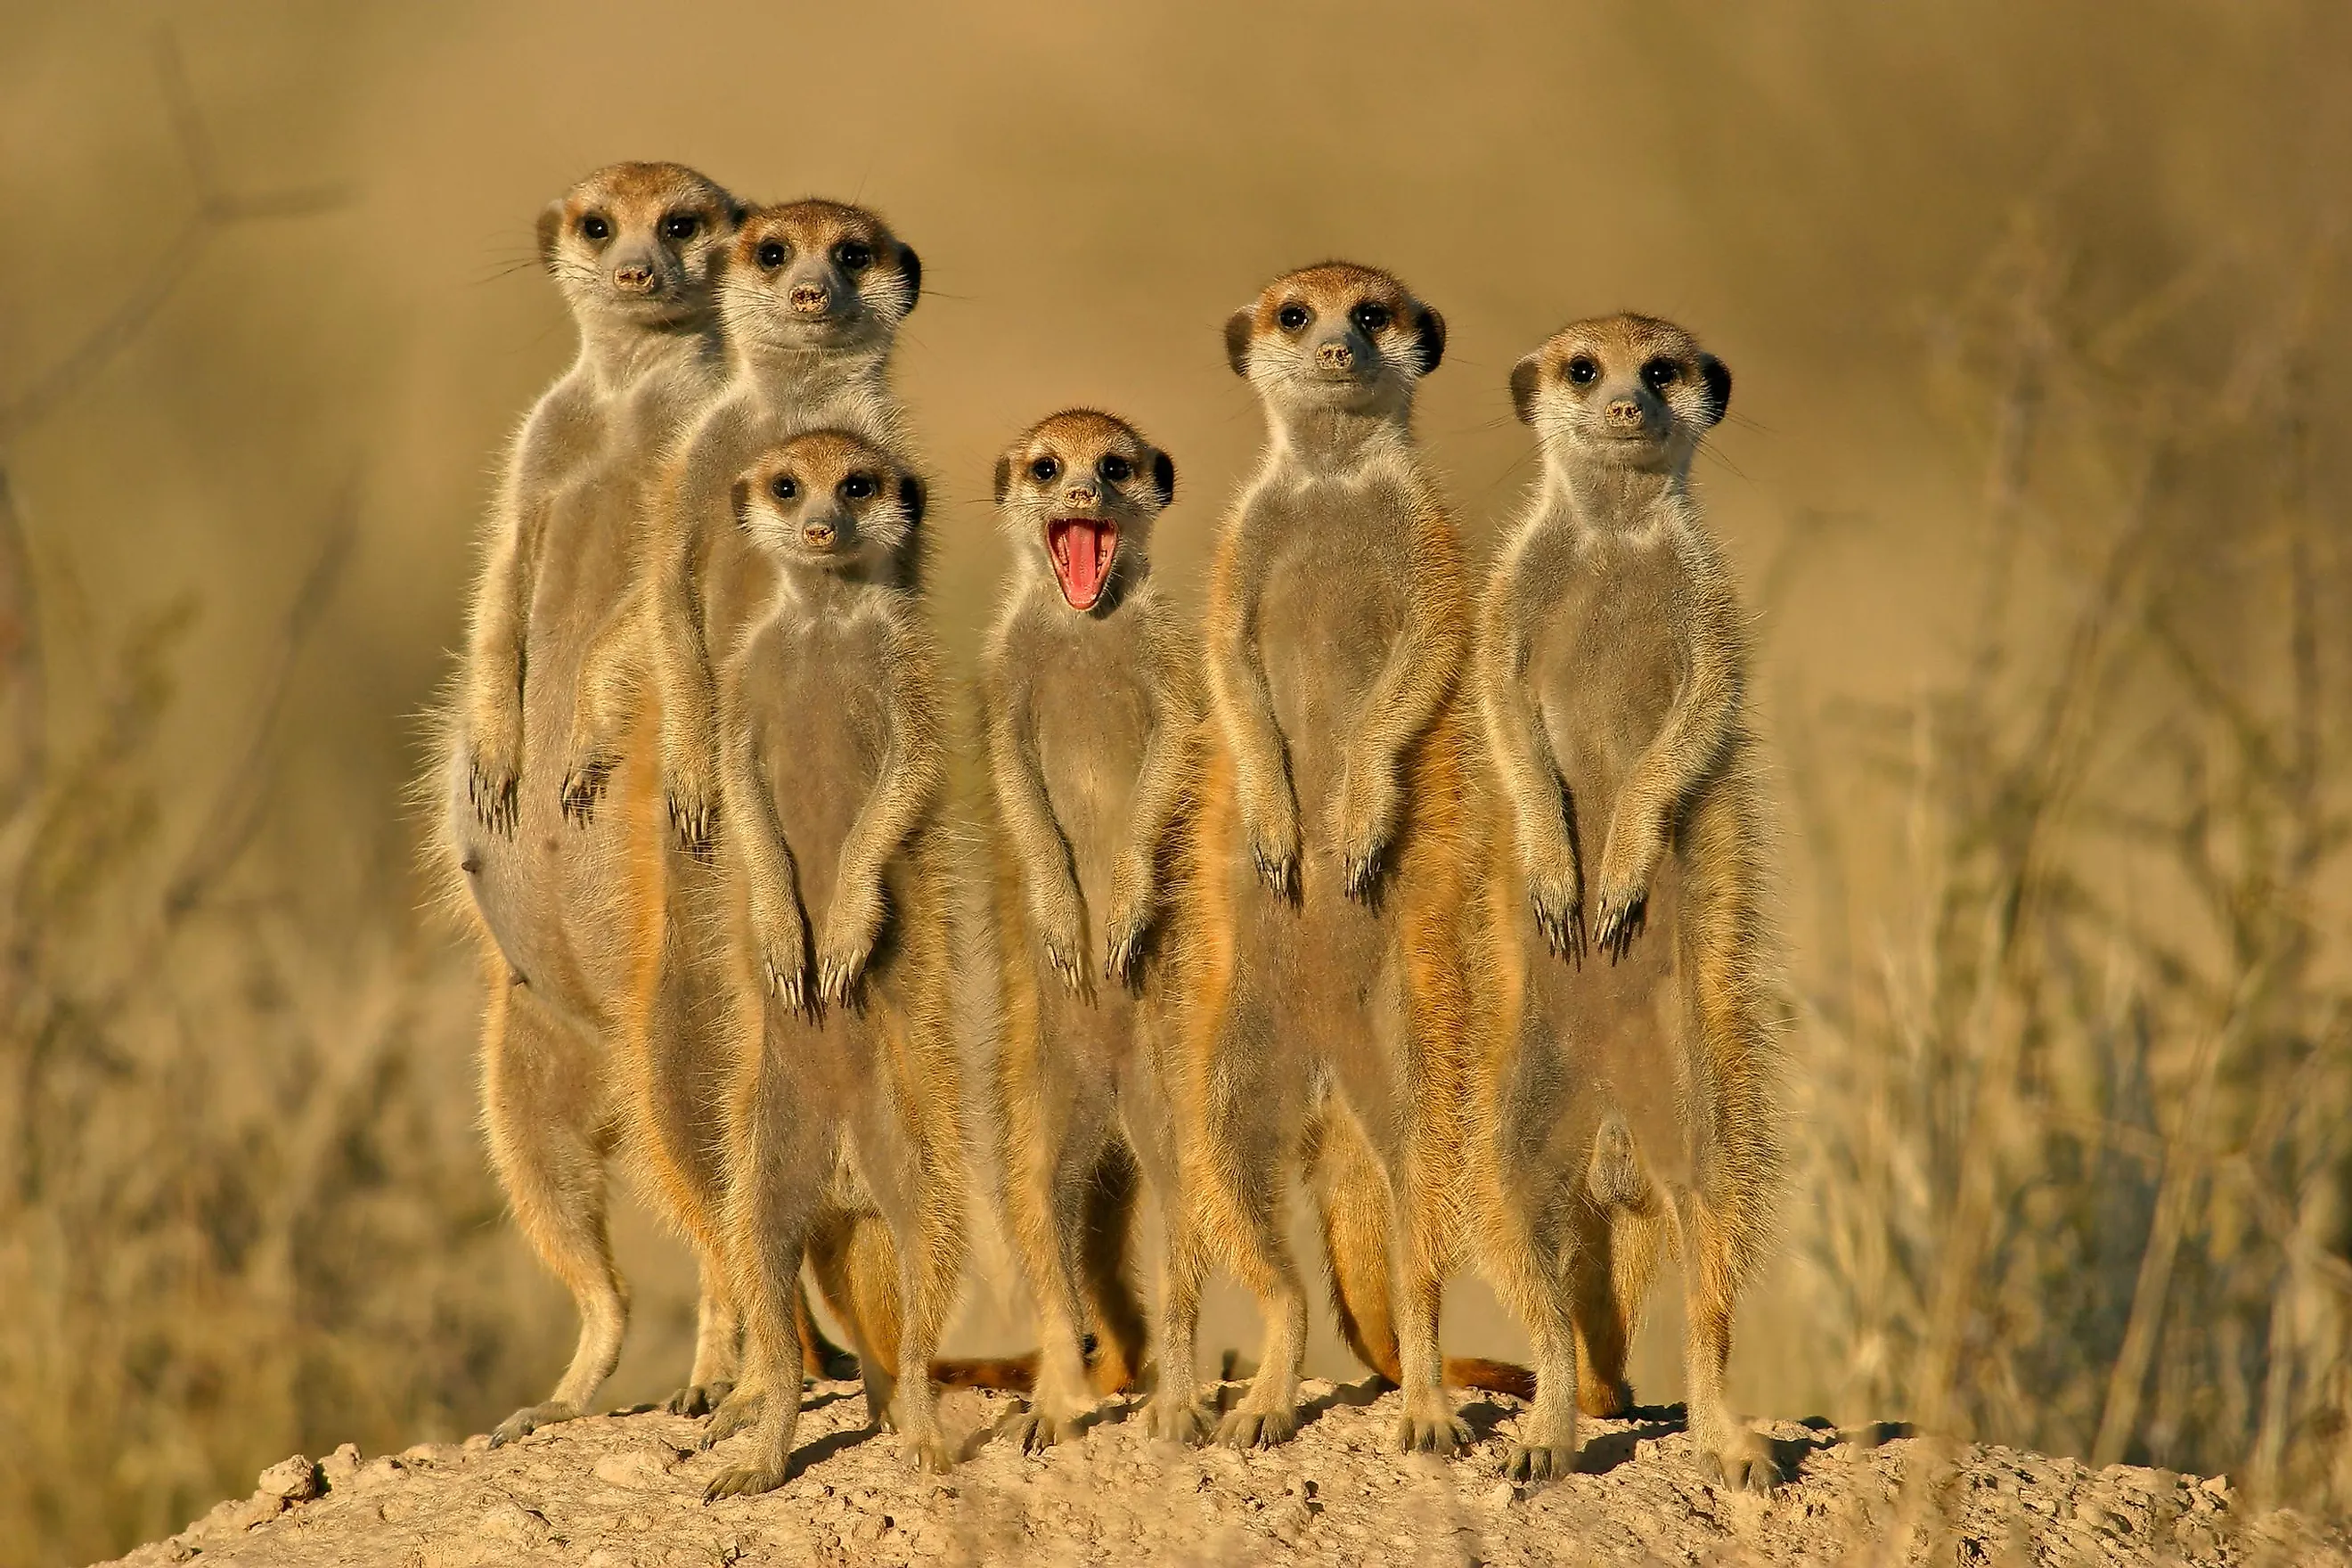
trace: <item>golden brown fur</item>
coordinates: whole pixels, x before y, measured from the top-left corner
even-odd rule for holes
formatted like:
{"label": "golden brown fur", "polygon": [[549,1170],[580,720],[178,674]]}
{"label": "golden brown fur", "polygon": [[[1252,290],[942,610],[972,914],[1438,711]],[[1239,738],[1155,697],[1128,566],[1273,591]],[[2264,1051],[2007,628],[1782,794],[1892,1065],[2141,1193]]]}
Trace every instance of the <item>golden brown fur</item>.
{"label": "golden brown fur", "polygon": [[[1199,1266],[1171,1135],[1176,1017],[1168,960],[1174,837],[1196,756],[1202,700],[1191,640],[1150,576],[1151,531],[1174,491],[1173,463],[1123,420],[1087,409],[1050,416],[1016,439],[998,463],[994,493],[1014,563],[983,658],[982,683],[991,778],[992,867],[1003,1006],[993,1061],[1005,1206],[1039,1313],[1041,1344],[1035,1397],[1009,1432],[1023,1447],[1045,1447],[1073,1432],[1102,1395],[1129,1388],[1144,1365],[1146,1317],[1125,1269],[1139,1184],[1151,1186],[1163,1215],[1163,1302],[1194,1302]],[[1162,1358],[1152,1419],[1155,1431],[1189,1441],[1202,1427],[1192,1364]],[[1100,1347],[1090,1388],[1081,1343],[1089,1309]],[[1161,1339],[1192,1342],[1189,1320]]]}
{"label": "golden brown fur", "polygon": [[1677,327],[1623,315],[1571,324],[1514,371],[1514,403],[1542,437],[1547,477],[1496,564],[1482,616],[1477,680],[1494,763],[1515,831],[1498,837],[1487,910],[1500,1004],[1491,1058],[1481,1076],[1480,1185],[1494,1279],[1537,1342],[1538,1394],[1508,1461],[1514,1475],[1540,1478],[1574,1465],[1576,1410],[1614,1415],[1624,1404],[1623,1363],[1662,1238],[1671,1231],[1685,1260],[1689,1426],[1704,1468],[1733,1484],[1769,1488],[1780,1479],[1768,1444],[1729,1415],[1721,1394],[1734,1302],[1769,1236],[1780,1163],[1775,950],[1767,917],[1769,858],[1759,759],[1744,712],[1745,632],[1727,574],[1704,528],[1686,478],[1695,449],[1728,405],[1729,373]]}
{"label": "golden brown fur", "polygon": [[1267,1337],[1259,1373],[1218,1435],[1237,1447],[1279,1442],[1294,1431],[1307,1306],[1279,1215],[1290,1169],[1305,1164],[1320,1199],[1333,1282],[1358,1352],[1404,1386],[1401,1446],[1451,1451],[1468,1433],[1444,1396],[1437,1336],[1440,1291],[1456,1247],[1469,1016],[1461,946],[1480,832],[1470,725],[1455,697],[1469,622],[1457,537],[1410,433],[1412,387],[1443,355],[1444,322],[1385,273],[1332,263],[1278,279],[1227,325],[1228,359],[1261,392],[1270,428],[1267,458],[1223,525],[1213,571],[1205,642],[1213,716],[1199,812],[1188,838],[1191,933],[1185,983],[1193,1005],[1184,1173],[1199,1213],[1265,1310]]}
{"label": "golden brown fur", "polygon": [[854,1338],[876,1426],[894,1420],[910,1458],[937,1469],[951,1462],[928,1372],[960,1279],[966,1209],[958,1067],[951,1022],[950,868],[939,822],[947,773],[937,655],[912,581],[924,489],[907,465],[856,434],[820,430],[754,455],[727,486],[736,527],[773,568],[769,601],[721,666],[719,716],[725,809],[718,848],[742,891],[735,940],[746,1026],[729,1109],[729,1252],[746,1331],[745,1379],[712,1415],[709,1442],[750,1427],[749,1452],[710,1481],[711,1496],[772,1489],[786,1475],[800,1403],[802,1353],[790,1317],[804,1258]]}
{"label": "golden brown fur", "polygon": [[[630,1133],[644,1058],[631,1045],[690,1026],[693,976],[666,961],[660,933],[665,899],[650,733],[625,737],[621,751],[636,761],[612,773],[614,806],[593,827],[568,824],[558,804],[564,741],[589,647],[623,605],[644,552],[643,500],[662,451],[720,383],[725,370],[711,276],[740,210],[723,190],[679,165],[631,163],[599,170],[550,206],[539,224],[541,256],[564,291],[582,335],[579,359],[541,399],[518,437],[492,520],[441,784],[441,856],[481,937],[490,994],[483,1041],[484,1116],[492,1156],[526,1236],[579,1302],[583,1327],[572,1363],[549,1401],[514,1414],[492,1436],[499,1442],[582,1412],[617,1357],[627,1309],[605,1235],[605,1165]],[[705,1256],[705,1319],[720,1318],[719,1282]]]}

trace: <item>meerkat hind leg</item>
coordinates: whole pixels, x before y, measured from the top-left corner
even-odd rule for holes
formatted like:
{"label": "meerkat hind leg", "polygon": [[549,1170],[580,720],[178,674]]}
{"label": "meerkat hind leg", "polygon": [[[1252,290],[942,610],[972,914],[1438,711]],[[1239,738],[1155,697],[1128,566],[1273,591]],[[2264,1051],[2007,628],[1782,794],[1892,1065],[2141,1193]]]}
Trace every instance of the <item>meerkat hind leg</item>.
{"label": "meerkat hind leg", "polygon": [[696,1350],[688,1384],[674,1393],[665,1404],[669,1414],[696,1417],[710,1413],[732,1392],[739,1365],[741,1332],[740,1321],[721,1269],[708,1258],[701,1260]]}
{"label": "meerkat hind leg", "polygon": [[1097,1243],[1088,1227],[1099,1222],[1095,1193],[1108,1155],[1107,1130],[1097,1117],[1083,1117],[1072,1107],[1059,1127],[1047,1127],[1014,1157],[1022,1168],[1013,1173],[1008,1197],[1036,1307],[1039,1339],[1038,1376],[1026,1406],[1007,1424],[1004,1434],[1025,1452],[1042,1450],[1076,1433],[1080,1423],[1097,1408],[1082,1346],[1084,1300]]}
{"label": "meerkat hind leg", "polygon": [[617,1362],[628,1316],[626,1289],[613,1261],[607,1229],[604,1108],[595,1054],[568,1024],[551,1015],[519,985],[495,990],[485,1024],[486,1115],[491,1155],[521,1228],[544,1263],[569,1289],[580,1311],[581,1327],[572,1359],[549,1400],[514,1412],[489,1435],[493,1447],[513,1441],[542,1426],[579,1418]]}
{"label": "meerkat hind leg", "polygon": [[1681,1241],[1686,1306],[1685,1374],[1688,1431],[1701,1474],[1714,1483],[1761,1492],[1769,1492],[1785,1480],[1768,1439],[1731,1414],[1722,1389],[1730,1352],[1731,1327],[1737,1284],[1730,1241],[1720,1220],[1700,1195],[1685,1191],[1675,1194],[1675,1216]]}

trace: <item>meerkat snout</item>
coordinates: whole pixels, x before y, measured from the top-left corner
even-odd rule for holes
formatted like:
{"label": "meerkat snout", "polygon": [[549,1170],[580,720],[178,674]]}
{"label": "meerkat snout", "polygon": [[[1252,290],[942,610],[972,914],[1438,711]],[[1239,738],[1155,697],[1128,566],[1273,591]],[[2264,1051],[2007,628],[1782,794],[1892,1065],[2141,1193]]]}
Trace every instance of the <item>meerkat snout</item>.
{"label": "meerkat snout", "polygon": [[828,311],[831,302],[830,292],[822,283],[802,282],[793,286],[789,292],[788,302],[790,309],[798,315],[812,317],[822,316]]}
{"label": "meerkat snout", "polygon": [[632,261],[616,266],[613,275],[615,287],[625,293],[650,294],[656,289],[658,275],[655,268],[646,261]]}
{"label": "meerkat snout", "polygon": [[1629,397],[1621,397],[1611,401],[1606,411],[1606,421],[1613,431],[1638,432],[1645,424],[1644,414],[1638,400]]}

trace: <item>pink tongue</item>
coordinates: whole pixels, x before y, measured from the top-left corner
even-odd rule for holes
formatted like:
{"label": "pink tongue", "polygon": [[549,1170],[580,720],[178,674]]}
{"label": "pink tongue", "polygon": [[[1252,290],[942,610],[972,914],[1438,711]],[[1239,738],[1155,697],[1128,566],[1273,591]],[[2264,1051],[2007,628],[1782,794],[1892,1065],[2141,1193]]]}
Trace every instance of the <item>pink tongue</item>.
{"label": "pink tongue", "polygon": [[1080,604],[1092,599],[1098,590],[1097,531],[1084,522],[1069,528],[1066,538],[1068,559],[1068,587],[1072,597]]}

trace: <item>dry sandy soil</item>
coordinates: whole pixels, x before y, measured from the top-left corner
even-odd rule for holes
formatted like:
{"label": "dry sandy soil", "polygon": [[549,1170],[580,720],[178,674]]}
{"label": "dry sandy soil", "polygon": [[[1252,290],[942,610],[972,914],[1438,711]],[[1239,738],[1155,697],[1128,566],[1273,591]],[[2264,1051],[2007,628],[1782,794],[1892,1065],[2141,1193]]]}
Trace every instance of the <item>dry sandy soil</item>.
{"label": "dry sandy soil", "polygon": [[1770,1431],[1796,1480],[1770,1498],[1726,1491],[1700,1480],[1674,1407],[1586,1426],[1585,1472],[1538,1489],[1512,1486],[1499,1472],[1518,1405],[1500,1397],[1470,1405],[1477,1445],[1453,1464],[1385,1451],[1398,1396],[1375,1386],[1307,1383],[1309,1419],[1290,1446],[1255,1454],[1152,1443],[1118,1404],[1081,1439],[1034,1458],[987,1438],[1015,1405],[1009,1397],[958,1390],[945,1401],[950,1430],[965,1433],[965,1462],[945,1479],[912,1472],[889,1439],[869,1440],[856,1384],[815,1384],[800,1431],[803,1468],[767,1497],[705,1505],[703,1485],[721,1458],[697,1453],[698,1422],[651,1412],[592,1418],[493,1451],[483,1436],[366,1459],[348,1446],[321,1461],[298,1456],[265,1472],[253,1498],[224,1503],[178,1535],[132,1552],[122,1563],[381,1564],[414,1568],[498,1563],[632,1565],[833,1563],[2168,1563],[2352,1564],[2352,1537],[2286,1512],[2252,1517],[2227,1482],[2119,1466],[2104,1470],[1997,1447],[1947,1447],[1883,1429],[1841,1433],[1822,1423],[1777,1423]]}

